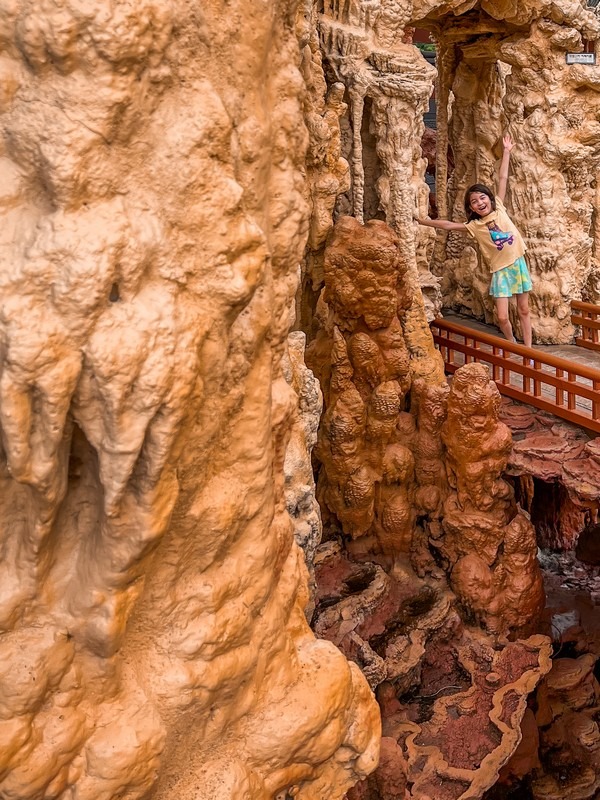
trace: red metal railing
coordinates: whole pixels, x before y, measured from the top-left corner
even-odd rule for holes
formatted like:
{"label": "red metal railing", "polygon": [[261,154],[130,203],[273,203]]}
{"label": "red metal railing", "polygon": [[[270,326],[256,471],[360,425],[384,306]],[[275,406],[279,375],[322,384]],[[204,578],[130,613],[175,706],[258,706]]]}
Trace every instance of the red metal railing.
{"label": "red metal railing", "polygon": [[571,301],[571,308],[572,312],[571,319],[572,324],[576,326],[581,326],[581,336],[576,338],[577,345],[600,353],[600,323],[599,319],[600,315],[600,306],[579,301]]}
{"label": "red metal railing", "polygon": [[446,371],[452,373],[465,363],[480,362],[491,365],[491,375],[502,394],[544,410],[600,434],[600,371],[568,360],[540,352],[515,343],[441,319],[436,319],[431,325],[434,340],[440,349],[446,365]]}

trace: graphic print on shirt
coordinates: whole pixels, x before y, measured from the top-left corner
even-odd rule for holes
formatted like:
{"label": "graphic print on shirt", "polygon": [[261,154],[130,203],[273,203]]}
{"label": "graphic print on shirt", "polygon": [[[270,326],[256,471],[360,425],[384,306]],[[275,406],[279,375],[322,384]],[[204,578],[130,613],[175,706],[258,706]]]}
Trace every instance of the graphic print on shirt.
{"label": "graphic print on shirt", "polygon": [[514,235],[500,230],[495,222],[488,225],[489,232],[492,240],[499,251],[502,251],[505,245],[511,246],[514,241]]}

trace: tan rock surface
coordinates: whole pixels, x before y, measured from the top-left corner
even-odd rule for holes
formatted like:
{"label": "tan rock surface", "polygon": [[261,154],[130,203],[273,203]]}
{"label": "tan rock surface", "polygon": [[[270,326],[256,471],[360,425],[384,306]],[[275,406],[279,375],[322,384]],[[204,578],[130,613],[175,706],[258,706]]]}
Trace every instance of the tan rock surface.
{"label": "tan rock surface", "polygon": [[2,250],[0,334],[1,478],[0,795],[18,800],[145,798],[227,800],[268,800],[290,790],[299,798],[342,797],[349,785],[375,767],[380,729],[376,707],[364,677],[329,643],[315,641],[305,622],[306,570],[284,502],[284,457],[298,398],[282,375],[282,363],[309,221],[303,172],[307,137],[301,100],[304,90],[292,3],[256,7],[238,2],[223,8],[186,2],[93,3],[4,3],[2,10]]}
{"label": "tan rock surface", "polygon": [[[566,65],[564,54],[583,50],[582,39],[595,40],[600,36],[600,20],[578,2],[487,2],[418,4],[429,16],[439,47],[440,74],[438,92],[441,98],[451,97],[450,122],[446,118],[444,102],[439,103],[438,130],[447,131],[457,165],[446,180],[444,138],[439,136],[437,200],[441,215],[464,221],[463,196],[466,187],[478,181],[494,187],[501,150],[499,145],[502,132],[508,130],[515,140],[508,194],[508,207],[527,244],[529,264],[535,286],[531,293],[534,333],[539,342],[569,342],[573,336],[569,305],[572,299],[598,299],[597,225],[594,212],[599,208],[595,180],[600,158],[600,131],[597,120],[599,103],[597,67]],[[450,234],[447,245],[436,250],[436,273],[443,276],[444,303],[492,321],[494,308],[488,296],[489,272],[464,236]],[[448,189],[448,207],[443,207]]]}
{"label": "tan rock surface", "polygon": [[415,342],[409,342],[412,351],[419,350],[418,331],[424,319],[432,319],[440,308],[439,280],[430,272],[428,263],[432,237],[417,240],[412,222],[416,200],[427,205],[427,188],[423,181],[426,162],[421,153],[421,139],[424,128],[422,114],[426,111],[433,86],[435,71],[409,41],[405,31],[414,15],[412,0],[394,2],[360,2],[346,6],[326,0],[319,18],[322,51],[331,73],[345,86],[348,111],[343,121],[343,153],[350,163],[351,189],[339,204],[344,213],[351,213],[360,222],[375,218],[385,220],[400,237],[398,246],[408,267],[408,279],[413,290],[413,303],[409,316],[415,329]]}
{"label": "tan rock surface", "polygon": [[[506,465],[506,443],[489,380],[473,373],[449,395],[426,322],[441,307],[440,283],[428,266],[443,264],[446,300],[489,316],[486,281],[473,250],[413,227],[413,211],[428,207],[420,142],[434,73],[410,42],[412,24],[434,27],[439,39],[437,196],[441,214],[454,210],[474,171],[489,180],[496,166],[498,136],[507,126],[517,140],[509,203],[530,247],[537,335],[541,340],[569,338],[568,301],[583,294],[598,299],[598,200],[593,185],[600,158],[597,72],[564,64],[564,53],[599,35],[598,20],[576,0],[402,0],[398,2],[229,4],[228,8],[185,1],[22,3],[2,6],[0,149],[3,266],[0,277],[0,797],[25,798],[254,800],[338,798],[375,767],[381,728],[365,677],[328,642],[314,640],[303,614],[311,611],[302,542],[309,564],[320,533],[308,467],[319,393],[301,362],[302,342],[288,341],[295,305],[313,343],[310,357],[322,383],[326,409],[319,445],[323,512],[328,526],[349,536],[355,558],[373,555],[390,568],[338,559],[346,592],[320,613],[317,625],[363,667],[371,685],[436,692],[433,636],[461,636],[443,573],[430,551],[436,548],[461,602],[492,634],[518,633],[534,619],[541,602],[532,530],[500,475]],[[447,797],[480,797],[518,744],[527,695],[546,668],[544,641],[505,644],[495,651],[480,633],[482,660],[453,700],[438,698],[430,725],[411,722],[390,696],[383,764],[364,791],[434,796],[440,779]],[[598,732],[578,719],[569,730],[552,716],[545,748],[564,741],[583,765],[582,747],[595,752]],[[596,455],[591,450],[567,462],[564,479],[579,487]],[[481,736],[468,765],[461,742],[472,718]],[[514,674],[502,661],[513,653],[528,654]],[[473,645],[447,649],[467,662]],[[449,185],[448,144],[457,157]],[[441,735],[451,718],[455,737]]]}
{"label": "tan rock surface", "polygon": [[576,658],[562,658],[557,660],[538,690],[536,720],[540,730],[540,754],[543,770],[533,781],[532,788],[534,800],[568,800],[575,797],[587,800],[597,797],[600,786],[600,732],[597,721],[600,708],[600,688],[593,671],[597,656],[589,653]]}
{"label": "tan rock surface", "polygon": [[[491,321],[495,312],[488,294],[489,272],[465,236],[438,234],[427,228],[414,229],[410,219],[417,208],[422,217],[428,209],[428,191],[422,179],[426,165],[419,146],[423,132],[422,114],[426,111],[435,73],[411,42],[413,25],[430,30],[437,42],[437,113],[436,200],[440,216],[463,220],[463,190],[477,180],[494,186],[501,152],[501,134],[508,130],[515,140],[507,206],[527,242],[529,264],[534,280],[532,303],[535,336],[539,342],[567,342],[573,337],[569,306],[571,299],[599,299],[599,284],[596,174],[600,161],[600,130],[597,123],[599,98],[597,67],[565,64],[566,52],[579,52],[600,37],[600,19],[577,0],[551,2],[502,0],[401,0],[397,3],[369,2],[341,5],[326,1],[312,17],[318,25],[329,92],[337,96],[329,134],[326,130],[323,96],[311,104],[323,133],[315,141],[330,142],[331,167],[316,169],[329,191],[328,210],[335,190],[339,193],[337,212],[353,214],[357,220],[385,219],[400,236],[400,246],[409,265],[409,281],[424,292],[413,295],[415,321],[436,315],[443,303]],[[308,254],[307,265],[314,293],[322,280],[321,255]],[[333,173],[340,154],[350,162],[351,189]]]}
{"label": "tan rock surface", "polygon": [[311,460],[311,454],[317,440],[317,434],[322,408],[322,394],[317,380],[304,363],[305,335],[297,331],[288,336],[288,350],[283,359],[283,375],[298,397],[299,403],[296,418],[291,420],[284,462],[286,508],[294,524],[294,535],[297,543],[303,551],[306,564],[308,568],[311,599],[305,612],[309,623],[314,609],[313,595],[315,591],[314,572],[314,561],[316,549],[321,540],[322,527],[320,511],[316,498],[316,492]]}

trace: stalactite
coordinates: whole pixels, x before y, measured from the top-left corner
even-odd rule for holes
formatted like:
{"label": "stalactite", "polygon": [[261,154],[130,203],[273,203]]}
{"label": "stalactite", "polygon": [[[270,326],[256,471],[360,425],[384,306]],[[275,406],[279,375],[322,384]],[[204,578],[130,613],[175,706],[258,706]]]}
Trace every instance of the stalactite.
{"label": "stalactite", "polygon": [[364,223],[364,182],[365,176],[363,162],[362,130],[364,107],[364,87],[355,84],[350,88],[352,131],[352,160],[351,164],[352,184],[352,193],[353,213],[356,220]]}
{"label": "stalactite", "polygon": [[[437,134],[436,151],[436,204],[439,217],[445,219],[449,218],[448,207],[448,185],[449,171],[448,167],[449,131],[449,112],[450,92],[454,79],[456,67],[456,57],[453,43],[444,43],[443,39],[439,39],[437,45],[437,55],[436,64],[438,71],[436,83],[436,130]],[[447,232],[442,232],[435,240],[432,262],[436,271],[443,271],[447,239]]]}

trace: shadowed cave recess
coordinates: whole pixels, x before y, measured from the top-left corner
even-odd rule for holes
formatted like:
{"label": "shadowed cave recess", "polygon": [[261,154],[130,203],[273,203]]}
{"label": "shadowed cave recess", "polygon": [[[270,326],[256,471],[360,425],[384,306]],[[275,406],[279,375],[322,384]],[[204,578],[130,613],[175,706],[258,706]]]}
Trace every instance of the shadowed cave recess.
{"label": "shadowed cave recess", "polygon": [[593,800],[600,794],[600,448],[590,433],[502,397],[484,365],[468,363],[448,379],[428,325],[445,308],[493,324],[488,270],[466,237],[414,225],[413,215],[464,220],[463,191],[476,180],[494,186],[506,131],[515,140],[506,203],[527,244],[535,344],[572,343],[570,300],[600,301],[600,66],[567,62],[566,53],[595,53],[600,36],[596,4],[582,0],[277,0],[199,4],[193,0],[24,2],[2,5],[0,373],[0,799],[28,800]]}

